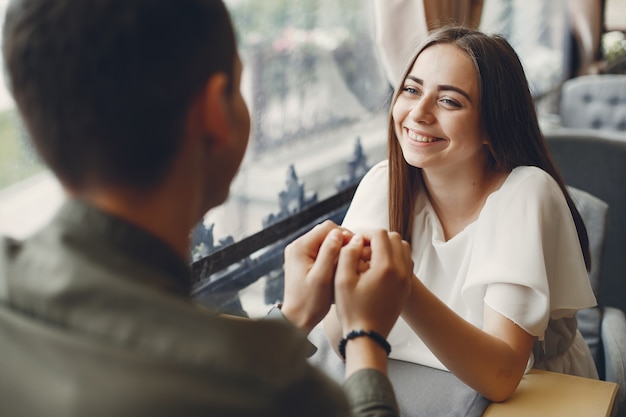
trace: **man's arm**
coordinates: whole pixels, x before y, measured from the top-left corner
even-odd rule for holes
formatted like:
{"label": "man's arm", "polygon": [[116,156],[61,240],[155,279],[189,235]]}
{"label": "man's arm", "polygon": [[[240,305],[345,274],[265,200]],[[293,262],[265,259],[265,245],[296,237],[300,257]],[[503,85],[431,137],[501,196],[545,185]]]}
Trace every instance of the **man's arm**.
{"label": "man's arm", "polygon": [[[308,333],[328,312],[335,298],[342,328],[345,335],[352,330],[374,331],[385,339],[397,319],[409,291],[413,265],[408,244],[396,233],[389,233],[382,230],[363,236],[354,236],[328,220],[292,243],[285,249],[285,294],[282,314],[296,326]],[[345,341],[346,371],[346,380],[344,387],[353,415],[393,416],[398,415],[398,408],[390,381],[387,377],[387,351],[374,339],[364,336]],[[398,301],[389,303],[390,298]]]}
{"label": "man's arm", "polygon": [[328,312],[333,301],[334,281],[335,270],[340,251],[344,244],[346,237],[341,228],[331,221],[325,221],[288,245],[285,249],[285,257],[284,268],[285,272],[284,299],[281,311],[288,320],[308,334],[321,320]]}

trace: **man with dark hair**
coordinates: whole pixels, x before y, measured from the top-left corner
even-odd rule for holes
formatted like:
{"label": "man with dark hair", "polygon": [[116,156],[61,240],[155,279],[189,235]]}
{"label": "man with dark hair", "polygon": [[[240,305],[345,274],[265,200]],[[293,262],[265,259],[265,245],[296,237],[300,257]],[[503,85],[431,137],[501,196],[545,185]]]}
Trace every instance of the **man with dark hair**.
{"label": "man with dark hair", "polygon": [[[189,301],[190,283],[188,265],[189,231],[208,210],[224,202],[245,151],[250,127],[249,113],[240,92],[241,63],[237,53],[231,21],[222,0],[13,0],[7,12],[3,35],[3,52],[12,94],[38,152],[60,181],[68,198],[50,223],[24,241],[0,238],[0,416],[302,416],[397,415],[397,404],[386,373],[388,345],[384,339],[397,319],[409,289],[412,266],[408,245],[396,234],[380,230],[356,237],[327,221],[289,245],[285,252],[285,298],[279,320],[252,320],[223,317]],[[341,347],[346,359],[346,381],[342,389],[306,361],[306,335],[327,313],[334,299],[345,336]]]}

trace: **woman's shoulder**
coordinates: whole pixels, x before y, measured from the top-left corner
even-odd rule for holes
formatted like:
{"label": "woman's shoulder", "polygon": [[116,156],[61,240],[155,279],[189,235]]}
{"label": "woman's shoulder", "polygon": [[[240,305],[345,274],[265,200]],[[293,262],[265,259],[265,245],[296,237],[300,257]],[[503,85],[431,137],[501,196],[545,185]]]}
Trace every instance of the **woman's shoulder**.
{"label": "woman's shoulder", "polygon": [[528,185],[535,186],[544,184],[549,187],[554,186],[558,187],[558,185],[553,177],[541,168],[534,166],[519,166],[514,168],[507,179],[507,182],[521,186]]}
{"label": "woman's shoulder", "polygon": [[540,168],[533,166],[520,166],[513,169],[504,182],[498,191],[494,192],[488,199],[485,207],[489,209],[494,209],[499,213],[507,213],[512,216],[518,215],[520,211],[525,212],[533,206],[535,210],[559,212],[568,208],[564,193],[555,179],[548,173]]}
{"label": "woman's shoulder", "polygon": [[342,224],[351,230],[356,231],[378,227],[387,228],[389,224],[388,215],[388,162],[385,160],[376,164],[368,171],[360,182]]}
{"label": "woman's shoulder", "polygon": [[361,181],[361,185],[368,184],[375,186],[386,186],[388,182],[389,169],[388,160],[385,159],[379,162],[372,166],[364,176]]}
{"label": "woman's shoulder", "polygon": [[389,161],[386,159],[384,159],[375,164],[373,167],[371,167],[367,174],[370,175],[377,175],[388,174],[389,168]]}
{"label": "woman's shoulder", "polygon": [[544,198],[552,195],[557,197],[563,194],[559,185],[555,179],[548,173],[539,167],[533,166],[520,166],[513,169],[501,188],[504,194],[510,193],[520,195],[524,198],[534,195],[540,198]]}

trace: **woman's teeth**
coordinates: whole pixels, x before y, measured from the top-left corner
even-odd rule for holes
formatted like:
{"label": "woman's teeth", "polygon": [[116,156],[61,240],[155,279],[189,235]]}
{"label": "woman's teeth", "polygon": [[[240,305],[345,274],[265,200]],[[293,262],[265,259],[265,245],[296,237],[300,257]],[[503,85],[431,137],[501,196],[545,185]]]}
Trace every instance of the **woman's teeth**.
{"label": "woman's teeth", "polygon": [[408,136],[411,140],[419,142],[430,143],[439,140],[438,138],[428,137],[416,134],[416,133],[409,130],[408,131]]}

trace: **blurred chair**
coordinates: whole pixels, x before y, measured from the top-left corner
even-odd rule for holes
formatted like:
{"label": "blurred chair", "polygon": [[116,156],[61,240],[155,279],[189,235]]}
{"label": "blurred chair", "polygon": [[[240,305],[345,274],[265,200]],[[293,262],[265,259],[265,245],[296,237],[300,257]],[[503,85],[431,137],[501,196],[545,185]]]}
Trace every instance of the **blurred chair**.
{"label": "blurred chair", "polygon": [[566,128],[576,128],[626,132],[626,74],[604,74],[600,75],[589,75],[572,78],[564,82],[562,86],[559,113],[561,120],[561,125]]}
{"label": "blurred chair", "polygon": [[[545,133],[547,143],[565,181],[568,185],[593,195],[596,199],[579,191],[572,190],[572,196],[588,229],[592,254],[592,267],[590,278],[599,303],[598,307],[578,312],[579,327],[592,352],[602,379],[620,384],[617,400],[618,416],[626,417],[626,321],[624,314],[626,307],[626,223],[626,133],[586,129],[561,129]],[[598,198],[608,205],[608,212],[598,203]],[[604,239],[602,224],[606,225]]]}
{"label": "blurred chair", "polygon": [[600,304],[618,307],[626,312],[626,239],[626,133],[576,129],[558,129],[544,134],[555,161],[565,181],[569,185],[589,193],[607,203],[610,207],[607,219],[606,241],[601,264],[602,279],[598,294]]}
{"label": "blurred chair", "polygon": [[[588,228],[592,253],[592,267],[590,278],[599,303],[597,308],[581,311],[578,316],[580,329],[594,355],[601,379],[620,384],[617,400],[618,416],[626,417],[626,320],[623,315],[626,310],[626,215],[626,133],[612,128],[621,126],[618,117],[626,123],[626,77],[619,77],[602,75],[574,78],[568,86],[564,86],[563,98],[564,104],[576,109],[576,103],[567,100],[580,100],[587,101],[587,109],[579,102],[579,110],[561,110],[565,118],[563,125],[580,126],[584,128],[564,128],[544,134],[555,161],[566,183],[570,186],[585,191],[608,204],[604,243],[602,247],[602,208],[592,208],[599,203],[579,192],[573,191],[572,196]],[[609,78],[594,81],[598,76]],[[603,108],[609,114],[603,114]]]}
{"label": "blurred chair", "polygon": [[[600,300],[598,306],[592,308],[579,311],[577,315],[579,329],[590,349],[597,367],[600,378],[604,380],[617,383],[619,388],[615,403],[617,408],[617,416],[626,417],[626,317],[623,311],[617,308],[603,305]],[[570,186],[569,190],[573,200],[582,217],[588,232],[592,263],[592,267],[589,276],[594,293],[598,296],[603,279],[602,262],[605,247],[607,212],[612,211],[607,203],[589,193]]]}

